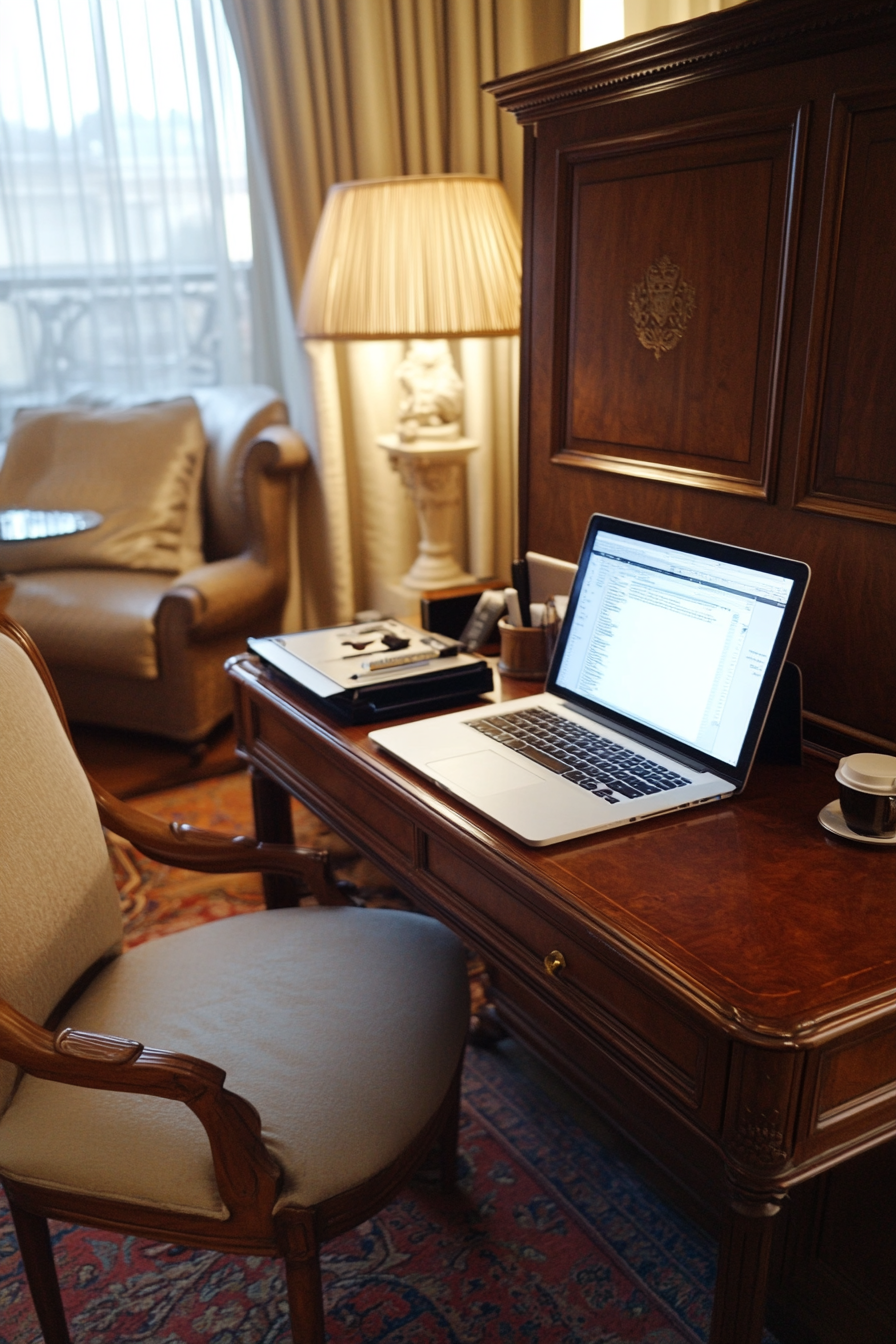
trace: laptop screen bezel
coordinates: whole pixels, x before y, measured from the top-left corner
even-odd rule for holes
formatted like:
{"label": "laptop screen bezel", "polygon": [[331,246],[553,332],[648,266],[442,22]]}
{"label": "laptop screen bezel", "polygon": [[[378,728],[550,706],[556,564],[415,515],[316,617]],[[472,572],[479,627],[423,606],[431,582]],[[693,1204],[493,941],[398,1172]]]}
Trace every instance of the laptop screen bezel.
{"label": "laptop screen bezel", "polygon": [[[803,562],[606,515],[593,514],[586,531],[563,625],[554,651],[545,690],[606,724],[623,731],[626,735],[700,771],[710,771],[741,789],[746,782],[787,653],[810,579],[810,567]],[[687,554],[738,565],[791,580],[791,589],[736,764],[723,761],[646,725],[559,684],[557,680],[597,532],[605,531],[627,539],[649,542]]]}

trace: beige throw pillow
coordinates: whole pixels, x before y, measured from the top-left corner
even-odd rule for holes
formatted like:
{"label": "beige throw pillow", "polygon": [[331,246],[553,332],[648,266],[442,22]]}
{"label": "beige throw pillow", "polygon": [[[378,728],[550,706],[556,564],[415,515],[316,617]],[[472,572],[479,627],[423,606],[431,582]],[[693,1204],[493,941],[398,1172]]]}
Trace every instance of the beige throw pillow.
{"label": "beige throw pillow", "polygon": [[206,441],[199,410],[191,397],[121,409],[71,407],[18,414],[0,473],[0,508],[93,510],[103,515],[103,523],[94,530],[38,541],[0,542],[0,571],[22,572],[46,568],[105,567],[181,573],[202,563],[200,493]]}

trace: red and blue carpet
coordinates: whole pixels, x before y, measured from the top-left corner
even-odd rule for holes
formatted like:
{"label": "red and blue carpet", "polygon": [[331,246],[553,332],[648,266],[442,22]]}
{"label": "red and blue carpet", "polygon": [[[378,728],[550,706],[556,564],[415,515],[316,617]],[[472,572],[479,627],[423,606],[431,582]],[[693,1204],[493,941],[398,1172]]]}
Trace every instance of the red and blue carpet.
{"label": "red and blue carpet", "polygon": [[[500,1053],[470,1048],[465,1073],[459,1189],[450,1197],[439,1192],[435,1174],[423,1172],[381,1215],[326,1246],[323,1261],[329,1344],[623,1344],[695,1344],[707,1337],[714,1269],[714,1247],[698,1230],[657,1198],[619,1159],[584,1132]],[[230,1257],[54,1224],[56,1258],[74,1344],[286,1344],[289,1338],[284,1286],[277,1261]],[[151,864],[113,837],[110,845],[119,879],[131,944],[206,920],[239,914],[262,904],[258,878],[215,879]],[[231,831],[251,826],[247,780],[232,776],[147,798],[143,805],[156,814]],[[41,1340],[5,1203],[0,1203],[0,1344],[38,1344]],[[339,866],[372,900],[382,895],[379,874],[343,848]],[[321,824],[299,808],[296,839],[320,844]]]}

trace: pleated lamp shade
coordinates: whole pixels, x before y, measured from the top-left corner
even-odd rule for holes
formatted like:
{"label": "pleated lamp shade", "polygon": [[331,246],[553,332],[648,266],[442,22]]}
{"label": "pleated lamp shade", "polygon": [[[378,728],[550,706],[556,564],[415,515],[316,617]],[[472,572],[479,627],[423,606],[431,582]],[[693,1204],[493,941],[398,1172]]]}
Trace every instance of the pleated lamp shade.
{"label": "pleated lamp shade", "polygon": [[298,327],[302,336],[331,339],[401,339],[514,334],[520,328],[521,256],[520,231],[503,185],[495,179],[463,175],[433,175],[335,184],[330,190],[312,248],[299,306]]}

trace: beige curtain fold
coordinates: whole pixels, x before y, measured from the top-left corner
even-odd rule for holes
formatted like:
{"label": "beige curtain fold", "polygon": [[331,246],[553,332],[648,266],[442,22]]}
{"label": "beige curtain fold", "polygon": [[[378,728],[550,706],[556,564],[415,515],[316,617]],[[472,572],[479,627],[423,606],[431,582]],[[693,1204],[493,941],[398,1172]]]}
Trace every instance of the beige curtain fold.
{"label": "beige curtain fold", "polygon": [[[314,234],[329,186],[338,181],[424,173],[471,172],[501,177],[518,212],[522,196],[522,131],[479,87],[486,80],[567,55],[578,47],[578,0],[230,0],[227,8],[268,173],[294,311]],[[314,405],[312,424],[295,413],[311,443],[315,480],[303,485],[299,527],[305,625],[348,619],[361,607],[390,605],[390,586],[409,565],[417,543],[414,514],[374,438],[394,427],[398,396],[393,374],[402,350],[396,343],[357,343],[338,349],[325,342],[306,343]],[[457,341],[454,354],[467,388],[464,432],[481,444],[469,463],[464,534],[458,537],[458,558],[475,573],[507,575],[513,550],[516,491],[518,339]]]}
{"label": "beige curtain fold", "polygon": [[625,35],[633,35],[658,27],[678,23],[739,4],[743,0],[624,0],[625,20]]}

